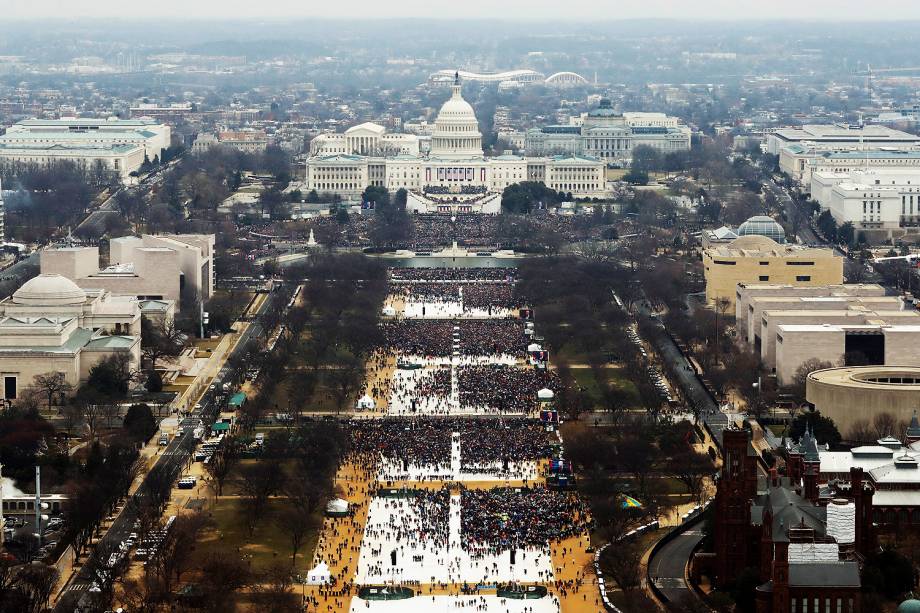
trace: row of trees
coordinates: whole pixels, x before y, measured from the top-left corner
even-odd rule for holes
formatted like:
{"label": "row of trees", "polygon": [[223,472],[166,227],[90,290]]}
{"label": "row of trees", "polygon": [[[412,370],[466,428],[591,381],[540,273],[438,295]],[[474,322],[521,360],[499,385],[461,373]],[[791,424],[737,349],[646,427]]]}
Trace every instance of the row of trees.
{"label": "row of trees", "polygon": [[6,199],[6,230],[7,236],[23,242],[44,242],[68,226],[74,226],[85,213],[96,196],[101,190],[115,187],[117,179],[101,165],[89,167],[71,162],[62,161],[44,165],[18,164],[0,164],[0,178],[5,189],[14,189],[14,193]]}

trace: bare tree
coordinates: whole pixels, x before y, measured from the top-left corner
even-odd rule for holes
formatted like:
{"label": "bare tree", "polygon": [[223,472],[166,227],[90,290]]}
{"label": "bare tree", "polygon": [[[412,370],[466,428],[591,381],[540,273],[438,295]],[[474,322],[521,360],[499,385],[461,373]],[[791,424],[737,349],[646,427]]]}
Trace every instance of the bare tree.
{"label": "bare tree", "polygon": [[669,469],[673,476],[687,487],[693,501],[700,501],[704,479],[713,472],[713,467],[707,456],[692,449],[687,450],[670,458]]}
{"label": "bare tree", "polygon": [[172,591],[173,580],[177,583],[181,582],[182,575],[190,568],[192,561],[192,555],[195,550],[200,534],[209,523],[208,517],[199,512],[181,514],[177,516],[159,549],[155,561],[155,567],[166,592]]}
{"label": "bare tree", "polygon": [[223,488],[226,479],[235,466],[238,460],[237,446],[232,438],[225,438],[222,443],[215,452],[205,466],[208,477],[209,484],[218,497],[222,496]]}
{"label": "bare tree", "polygon": [[872,426],[875,432],[876,438],[879,439],[888,436],[892,436],[897,434],[897,421],[891,413],[886,412],[876,413],[872,421]]}
{"label": "bare tree", "polygon": [[604,553],[611,553],[605,556],[606,562],[605,567],[622,590],[628,593],[639,587],[641,580],[641,561],[644,551],[640,544],[635,542],[625,542],[609,548]]}
{"label": "bare tree", "polygon": [[874,436],[875,431],[867,418],[859,418],[853,422],[847,434],[847,440],[858,443],[874,442],[878,438]]}
{"label": "bare tree", "polygon": [[73,387],[66,379],[65,373],[59,371],[36,375],[33,379],[33,383],[34,387],[42,392],[47,399],[47,406],[50,411],[56,397],[61,397],[71,391]]}
{"label": "bare tree", "polygon": [[292,591],[292,579],[290,570],[281,565],[274,565],[261,575],[259,582],[253,587],[261,609],[267,613],[296,613],[302,610],[300,600]]}
{"label": "bare tree", "polygon": [[282,483],[283,476],[276,463],[265,461],[260,461],[253,465],[246,466],[242,473],[241,489],[243,506],[247,525],[250,536],[253,535],[258,520],[263,517],[269,498],[278,491]]}
{"label": "bare tree", "polygon": [[[314,496],[307,488],[299,485],[287,489],[289,503],[276,519],[278,526],[288,534],[291,546],[291,566],[296,565],[296,556],[303,545],[307,535],[317,524],[314,514],[318,496]],[[298,485],[304,482],[297,480]]]}

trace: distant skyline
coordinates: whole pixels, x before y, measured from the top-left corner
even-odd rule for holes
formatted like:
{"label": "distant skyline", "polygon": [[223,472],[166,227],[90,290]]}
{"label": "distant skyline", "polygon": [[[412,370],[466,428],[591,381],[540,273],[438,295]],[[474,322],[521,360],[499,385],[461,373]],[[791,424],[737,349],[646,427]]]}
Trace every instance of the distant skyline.
{"label": "distant skyline", "polygon": [[155,3],[132,4],[119,0],[38,0],[34,2],[19,0],[0,0],[0,14],[6,19],[77,19],[84,18],[147,19],[212,19],[225,20],[249,18],[277,19],[284,18],[413,18],[550,20],[583,21],[630,19],[769,20],[896,21],[920,19],[920,3],[915,0],[876,0],[870,3],[852,0],[702,0],[545,0],[399,0],[392,2],[357,0],[341,3],[311,0],[278,0],[262,3],[243,0],[159,0]]}

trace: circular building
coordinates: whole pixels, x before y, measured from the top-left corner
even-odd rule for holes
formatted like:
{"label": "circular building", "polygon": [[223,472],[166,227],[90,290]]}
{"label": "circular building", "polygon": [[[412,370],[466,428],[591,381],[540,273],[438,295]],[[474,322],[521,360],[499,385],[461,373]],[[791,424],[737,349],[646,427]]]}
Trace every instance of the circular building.
{"label": "circular building", "polygon": [[920,367],[908,366],[855,366],[818,370],[809,374],[806,383],[806,399],[823,415],[832,419],[845,439],[851,427],[859,419],[871,420],[879,413],[888,412],[898,421],[909,422],[920,404]]}
{"label": "circular building", "polygon": [[737,229],[736,233],[739,237],[756,235],[767,237],[780,244],[785,243],[785,232],[782,226],[772,218],[768,216],[753,216],[741,224]]}

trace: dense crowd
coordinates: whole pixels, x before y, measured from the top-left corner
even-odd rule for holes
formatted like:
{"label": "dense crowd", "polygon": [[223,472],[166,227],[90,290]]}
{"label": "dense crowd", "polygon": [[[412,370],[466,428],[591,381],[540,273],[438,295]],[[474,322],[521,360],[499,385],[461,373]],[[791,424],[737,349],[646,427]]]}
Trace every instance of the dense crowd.
{"label": "dense crowd", "polygon": [[502,413],[528,413],[533,410],[537,393],[540,389],[547,388],[557,393],[561,386],[558,376],[553,372],[491,364],[489,365],[471,365],[458,368],[458,385],[461,405],[468,407],[488,407]]}
{"label": "dense crowd", "polygon": [[537,460],[548,456],[548,447],[557,439],[546,431],[545,425],[537,420],[518,417],[507,417],[500,419],[465,419],[459,420],[462,425],[459,429],[462,461],[465,466],[480,466],[503,462],[517,461],[517,462]]}
{"label": "dense crowd", "polygon": [[[411,495],[384,499],[385,507],[394,511],[385,515],[386,520],[375,523],[369,521],[365,528],[365,537],[369,537],[392,546],[398,546],[411,543],[415,546],[421,545],[426,549],[439,549],[447,547],[449,535],[450,490],[444,486],[437,490],[415,490]],[[385,565],[381,563],[368,569],[370,576],[384,576]],[[382,560],[387,557],[383,544],[377,549],[371,549],[370,554]]]}
{"label": "dense crowd", "polygon": [[442,267],[420,268],[403,268],[389,268],[391,282],[406,281],[481,281],[485,280],[500,281],[512,281],[516,275],[516,268],[476,267],[462,267],[456,268]]}
{"label": "dense crowd", "polygon": [[462,520],[461,527],[464,545],[475,556],[496,555],[508,549],[530,547],[544,547],[548,541],[555,541],[583,534],[589,527],[589,517],[584,505],[576,494],[551,490],[541,487],[522,488],[466,489],[461,490]]}
{"label": "dense crowd", "polygon": [[[592,226],[585,216],[535,214],[509,221],[508,216],[498,215],[464,214],[453,215],[439,214],[415,214],[410,216],[411,227],[406,239],[395,247],[418,250],[430,250],[450,245],[454,241],[465,247],[508,247],[523,242],[539,233],[550,234],[564,242],[601,238],[609,226]],[[336,247],[372,247],[373,211],[363,214],[351,214],[346,222],[341,223],[335,215],[325,215],[292,223],[274,223],[256,227],[258,231],[272,235],[290,237],[295,226],[294,237],[298,240],[306,240],[311,229],[315,231],[315,239],[325,246],[329,242]]]}
{"label": "dense crowd", "polygon": [[485,466],[505,461],[524,462],[547,457],[548,448],[556,439],[539,420],[517,417],[471,419],[460,417],[422,417],[413,418],[358,419],[348,422],[352,451],[358,457],[373,463],[378,454],[386,459],[404,465],[427,466],[438,470],[450,465],[453,433],[459,433],[462,465],[467,466]]}
{"label": "dense crowd", "polygon": [[352,451],[373,461],[376,454],[392,461],[420,466],[427,466],[440,469],[450,465],[451,438],[455,425],[446,420],[432,419],[418,419],[410,420],[395,418],[390,419],[356,420],[349,422],[349,429]]}
{"label": "dense crowd", "polygon": [[515,319],[465,320],[425,320],[403,319],[384,321],[383,326],[385,346],[392,351],[404,355],[444,357],[452,355],[454,326],[459,326],[459,350],[461,355],[468,356],[503,355],[523,355],[527,347],[527,338],[524,333],[524,324]]}

